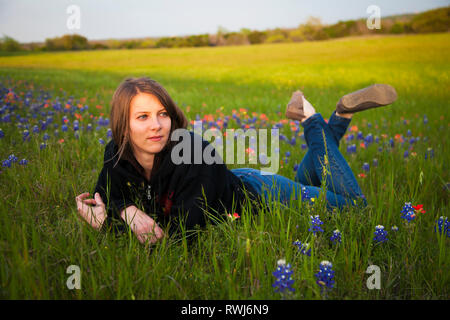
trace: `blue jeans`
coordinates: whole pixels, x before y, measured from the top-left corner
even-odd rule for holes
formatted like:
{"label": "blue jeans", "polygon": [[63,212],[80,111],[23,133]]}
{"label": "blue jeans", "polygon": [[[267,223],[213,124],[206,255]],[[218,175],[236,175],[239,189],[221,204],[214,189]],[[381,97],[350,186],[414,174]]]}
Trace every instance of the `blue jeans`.
{"label": "blue jeans", "polygon": [[[351,169],[339,150],[339,142],[345,133],[350,123],[350,119],[338,117],[334,111],[327,124],[318,112],[301,124],[304,128],[304,135],[309,149],[300,164],[296,174],[295,181],[283,176],[275,174],[262,175],[259,169],[247,168],[230,169],[237,177],[249,184],[267,201],[276,199],[285,204],[289,203],[292,197],[297,200],[302,198],[302,188],[305,187],[306,194],[311,198],[317,199],[321,190],[320,186],[323,178],[325,179],[327,205],[328,209],[337,208],[342,208],[347,205],[355,205],[357,199],[361,198],[364,205],[368,205]],[[328,169],[327,174],[323,175],[324,168]],[[327,157],[328,165],[325,163]]]}

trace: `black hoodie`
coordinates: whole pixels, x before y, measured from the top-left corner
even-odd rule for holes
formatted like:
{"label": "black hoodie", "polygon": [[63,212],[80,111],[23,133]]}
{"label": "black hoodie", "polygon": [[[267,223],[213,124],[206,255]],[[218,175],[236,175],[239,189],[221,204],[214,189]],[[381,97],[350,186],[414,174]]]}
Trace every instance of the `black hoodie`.
{"label": "black hoodie", "polygon": [[[194,164],[194,152],[191,152],[191,163],[174,164],[171,159],[170,151],[163,149],[161,165],[153,172],[149,181],[139,173],[137,169],[128,161],[121,159],[116,165],[118,146],[112,140],[106,145],[104,157],[104,165],[98,179],[94,192],[99,192],[106,205],[108,214],[107,225],[117,227],[120,231],[126,226],[120,216],[120,211],[133,204],[148,214],[164,227],[170,222],[169,234],[179,231],[180,222],[179,218],[183,218],[185,230],[193,230],[197,224],[201,227],[205,226],[206,220],[205,210],[208,210],[210,220],[214,223],[227,218],[224,214],[237,212],[241,216],[241,209],[248,199],[250,207],[261,206],[261,198],[251,185],[246,184],[229,170],[225,164],[206,164],[202,158],[202,164]],[[208,146],[209,142],[202,139],[202,152]],[[190,133],[192,150],[194,150],[194,132]],[[210,154],[214,157],[216,152],[214,149]]]}

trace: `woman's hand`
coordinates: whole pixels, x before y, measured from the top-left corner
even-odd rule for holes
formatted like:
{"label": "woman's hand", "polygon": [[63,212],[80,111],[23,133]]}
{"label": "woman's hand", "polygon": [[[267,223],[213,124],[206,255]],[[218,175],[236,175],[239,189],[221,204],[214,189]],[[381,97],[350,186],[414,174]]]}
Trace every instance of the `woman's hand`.
{"label": "woman's hand", "polygon": [[137,237],[140,242],[144,244],[148,241],[152,244],[156,243],[159,240],[165,236],[163,231],[154,220],[145,213],[134,206],[129,206],[121,212],[121,216],[123,220],[125,220]]}
{"label": "woman's hand", "polygon": [[95,199],[86,199],[89,195],[89,193],[82,193],[76,197],[76,200],[78,212],[82,218],[86,221],[93,227],[98,230],[100,229],[107,216],[106,214],[105,205],[100,197],[99,193],[95,193]]}

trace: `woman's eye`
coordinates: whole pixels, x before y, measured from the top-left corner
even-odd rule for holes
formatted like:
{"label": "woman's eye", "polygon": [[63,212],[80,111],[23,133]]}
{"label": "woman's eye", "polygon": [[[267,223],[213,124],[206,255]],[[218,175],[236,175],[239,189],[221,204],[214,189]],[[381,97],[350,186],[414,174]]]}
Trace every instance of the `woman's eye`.
{"label": "woman's eye", "polygon": [[164,116],[164,117],[168,116],[168,113],[167,112],[163,112],[160,114]]}
{"label": "woman's eye", "polygon": [[141,115],[137,118],[140,119],[146,119],[147,117],[147,115]]}

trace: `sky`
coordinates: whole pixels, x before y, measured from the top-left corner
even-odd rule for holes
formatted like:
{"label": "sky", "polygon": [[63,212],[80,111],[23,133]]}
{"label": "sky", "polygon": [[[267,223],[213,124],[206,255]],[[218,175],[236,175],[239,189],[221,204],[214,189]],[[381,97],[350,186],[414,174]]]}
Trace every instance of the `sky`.
{"label": "sky", "polygon": [[[219,27],[229,31],[238,31],[242,28],[257,30],[280,28],[294,28],[303,23],[311,16],[319,17],[323,23],[330,24],[343,20],[367,18],[372,14],[367,12],[367,8],[371,5],[379,6],[381,15],[381,27],[383,16],[407,13],[415,13],[450,5],[450,0],[275,0],[150,0],[144,1],[132,0],[0,0],[0,36],[6,35],[22,42],[42,42],[49,38],[75,33],[85,36],[90,40],[135,38],[190,35],[209,33],[216,33]],[[78,11],[67,11],[69,7],[75,5]]]}

